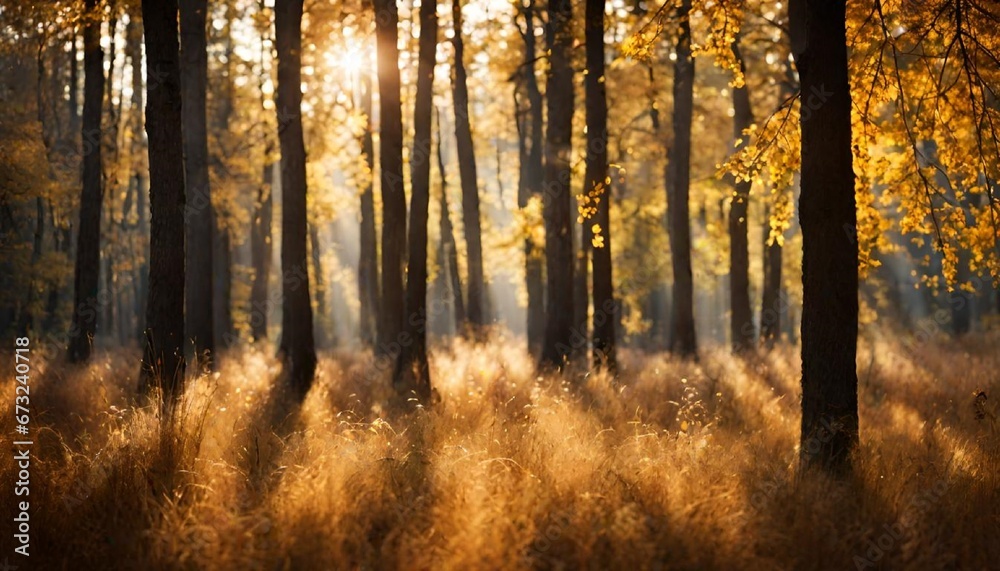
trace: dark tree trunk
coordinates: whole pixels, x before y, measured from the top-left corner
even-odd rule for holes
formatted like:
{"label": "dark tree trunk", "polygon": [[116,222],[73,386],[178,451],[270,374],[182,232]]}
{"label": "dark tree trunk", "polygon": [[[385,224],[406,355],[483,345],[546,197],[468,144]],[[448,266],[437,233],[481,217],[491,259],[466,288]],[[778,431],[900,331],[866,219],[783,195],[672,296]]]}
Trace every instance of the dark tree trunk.
{"label": "dark tree trunk", "polygon": [[[269,284],[273,251],[272,237],[274,182],[276,174],[275,168],[280,164],[274,160],[274,138],[268,134],[264,138],[263,152],[264,162],[261,181],[254,207],[251,234],[251,260],[254,270],[254,278],[251,289],[250,327],[254,343],[267,340],[270,315],[274,310],[269,293]],[[260,70],[266,70],[266,58],[272,51],[264,47],[263,41],[267,34],[263,34],[261,39],[260,54]],[[259,80],[259,91],[261,99],[261,108],[265,107],[266,97],[264,87],[266,78],[270,73],[261,73]]]}
{"label": "dark tree trunk", "polygon": [[[261,185],[258,190],[257,198],[255,202],[251,241],[251,254],[254,276],[251,288],[250,328],[253,341],[258,342],[267,339],[269,315],[272,310],[269,295],[268,283],[272,256],[271,230],[272,224],[272,185],[274,164],[269,162],[263,168]],[[265,156],[269,156],[271,152],[269,147],[265,152]]]}
{"label": "dark tree trunk", "polygon": [[673,88],[673,147],[668,153],[667,181],[668,229],[674,279],[672,299],[670,349],[684,357],[697,357],[697,346],[693,308],[693,280],[691,262],[691,249],[689,207],[688,203],[690,175],[691,132],[693,105],[694,60],[691,53],[691,37],[689,15],[691,8],[691,0],[682,0],[676,11],[680,32],[677,38]]}
{"label": "dark tree trunk", "polygon": [[468,275],[467,286],[467,316],[469,324],[474,328],[480,327],[486,323],[484,312],[484,277],[482,253],[480,213],[480,203],[477,185],[477,168],[470,122],[468,99],[467,76],[464,61],[464,45],[462,37],[462,25],[461,0],[452,0],[452,11],[455,30],[452,41],[454,49],[453,95],[458,158],[462,192],[462,205],[464,232],[466,242]]}
{"label": "dark tree trunk", "polygon": [[[765,204],[763,227],[764,245],[762,303],[760,321],[760,340],[764,347],[772,348],[777,340],[781,339],[783,324],[783,316],[789,308],[783,305],[782,290],[782,249],[783,237],[777,237],[772,241],[770,237],[770,214]],[[788,61],[786,56],[785,76],[781,83],[780,96],[783,100],[794,95],[798,89],[798,81],[793,64]],[[776,206],[785,199],[786,189],[774,189],[773,198]],[[784,315],[784,321],[791,324],[791,315]]]}
{"label": "dark tree trunk", "polygon": [[276,97],[281,155],[282,205],[282,232],[281,257],[283,280],[283,325],[281,351],[288,380],[297,397],[304,398],[312,384],[317,361],[313,333],[313,321],[308,274],[306,176],[305,153],[301,112],[301,25],[303,4],[302,0],[278,0],[275,9],[275,30],[277,58],[277,84]]}
{"label": "dark tree trunk", "polygon": [[116,75],[118,71],[123,78],[124,67],[119,68],[116,63],[118,12],[112,5],[108,27],[108,57],[109,67],[104,85],[105,89],[104,103],[106,107],[104,125],[101,140],[103,151],[102,176],[103,184],[112,190],[104,195],[108,202],[102,209],[102,248],[99,295],[101,309],[97,327],[98,334],[110,342],[115,336],[114,330],[116,322],[115,313],[117,298],[121,293],[114,289],[116,256],[120,255],[118,247],[119,242],[118,227],[115,220],[116,201],[119,191],[116,166],[119,158],[118,137],[120,112],[122,99],[116,105],[114,99],[114,86],[116,81],[121,82],[121,78]]}
{"label": "dark tree trunk", "polygon": [[74,363],[82,363],[89,360],[99,312],[98,291],[100,260],[100,230],[103,195],[102,180],[101,131],[103,86],[104,82],[103,53],[100,43],[101,13],[97,0],[87,0],[84,6],[89,16],[84,26],[84,104],[82,128],[82,144],[83,168],[80,216],[74,274],[74,301],[71,327],[69,334],[68,359]]}
{"label": "dark tree trunk", "polygon": [[591,244],[593,237],[591,230],[594,221],[586,218],[579,226],[579,233],[573,224],[574,238],[579,240],[575,244],[575,264],[573,280],[574,312],[573,338],[579,340],[571,346],[571,357],[584,371],[588,366],[588,356],[589,331],[588,316],[590,304],[589,293],[589,267]]}
{"label": "dark tree trunk", "polygon": [[150,231],[149,282],[146,316],[145,346],[141,376],[143,385],[148,388],[158,383],[162,386],[163,407],[171,406],[182,393],[185,368],[183,341],[184,337],[185,237],[184,225],[185,191],[182,135],[178,127],[182,122],[182,104],[179,61],[178,8],[176,0],[143,0],[142,7],[145,36],[147,75],[146,125],[149,153],[151,227]]}
{"label": "dark tree trunk", "polygon": [[764,240],[763,251],[764,249],[762,300],[760,320],[761,327],[760,336],[762,344],[769,349],[781,335],[781,317],[784,309],[781,305],[782,259],[782,246],[779,240],[770,241],[770,213],[765,209],[763,234]]}
{"label": "dark tree trunk", "polygon": [[[530,199],[540,196],[544,174],[542,162],[543,152],[543,100],[535,74],[536,42],[534,33],[535,19],[535,0],[528,0],[523,10],[526,22],[524,61],[524,83],[528,100],[527,134],[522,136],[523,143],[521,173],[519,185],[518,205],[522,210],[528,206]],[[536,248],[532,239],[527,237],[524,244],[526,289],[528,301],[527,306],[527,337],[529,350],[533,353],[540,352],[545,332],[545,287],[543,281],[543,253]]]}
{"label": "dark tree trunk", "polygon": [[404,186],[402,153],[403,135],[401,107],[401,90],[397,41],[398,37],[398,12],[395,0],[374,0],[377,44],[377,59],[380,105],[380,175],[383,211],[381,273],[382,280],[378,334],[377,354],[397,359],[401,348],[404,318],[404,305],[402,269],[404,250],[406,246],[406,207]]}
{"label": "dark tree trunk", "polygon": [[414,392],[419,399],[427,399],[432,394],[426,347],[427,246],[432,127],[433,81],[437,44],[436,0],[422,0],[420,8],[420,32],[414,119],[414,142],[410,160],[412,185],[408,243],[409,251],[406,287],[406,322],[407,342],[403,343],[395,374],[394,383],[400,392]]}
{"label": "dark tree trunk", "polygon": [[187,249],[186,254],[187,269],[185,290],[186,326],[186,341],[192,343],[198,363],[202,366],[210,366],[215,348],[213,316],[213,243],[214,223],[208,165],[208,145],[206,100],[207,86],[207,0],[179,0],[181,45],[181,78],[182,82],[184,158],[187,204],[185,215]]}
{"label": "dark tree trunk", "polygon": [[[358,274],[358,287],[360,298],[360,315],[359,334],[365,344],[374,344],[379,312],[378,285],[378,250],[373,186],[374,180],[369,178],[361,194],[360,251]],[[375,173],[372,111],[372,88],[370,76],[365,74],[361,82],[361,107],[365,117],[366,127],[362,137],[361,145],[367,167],[373,178]]]}
{"label": "dark tree trunk", "polygon": [[[730,257],[730,326],[733,352],[742,352],[753,348],[755,333],[749,291],[748,212],[748,207],[752,181],[734,177],[734,190],[729,213]],[[753,121],[753,117],[748,88],[745,83],[741,86],[733,89],[734,123],[734,140],[740,141],[735,148],[737,153],[748,144],[748,136],[744,134],[744,130],[749,129]],[[745,74],[745,65],[741,55],[738,35],[732,45],[733,52],[742,70]]]}
{"label": "dark tree trunk", "polygon": [[586,189],[595,191],[597,202],[593,223],[599,227],[600,245],[592,247],[593,265],[593,363],[595,368],[606,367],[612,371],[616,370],[615,328],[618,312],[614,297],[611,246],[610,210],[611,190],[608,163],[608,145],[607,106],[605,82],[605,56],[604,33],[605,0],[588,0],[586,6],[586,28],[585,32],[587,71],[585,82],[586,98],[587,146]]}
{"label": "dark tree trunk", "polygon": [[[852,167],[851,136],[851,100],[849,88],[846,39],[845,0],[791,0],[789,11],[792,44],[804,99],[801,120],[801,191],[799,208],[803,242],[802,385],[801,463],[805,467],[817,466],[839,475],[851,471],[851,454],[858,442],[858,411],[856,361],[858,322],[858,249],[854,234],[856,230],[855,182]],[[815,103],[816,96],[826,99],[820,106]]]}
{"label": "dark tree trunk", "polygon": [[442,131],[440,117],[438,112],[438,126],[437,157],[439,172],[441,176],[440,217],[439,235],[440,239],[440,245],[438,258],[442,280],[451,296],[455,332],[460,331],[466,321],[465,305],[463,299],[458,265],[457,248],[449,210],[446,172],[442,149]]}
{"label": "dark tree trunk", "polygon": [[550,67],[547,85],[548,122],[546,136],[544,190],[543,194],[546,243],[547,298],[545,335],[540,362],[546,366],[562,367],[572,352],[574,311],[573,283],[574,269],[570,184],[571,176],[570,156],[574,103],[573,70],[571,65],[572,31],[572,6],[570,0],[549,0],[546,34],[550,55]]}

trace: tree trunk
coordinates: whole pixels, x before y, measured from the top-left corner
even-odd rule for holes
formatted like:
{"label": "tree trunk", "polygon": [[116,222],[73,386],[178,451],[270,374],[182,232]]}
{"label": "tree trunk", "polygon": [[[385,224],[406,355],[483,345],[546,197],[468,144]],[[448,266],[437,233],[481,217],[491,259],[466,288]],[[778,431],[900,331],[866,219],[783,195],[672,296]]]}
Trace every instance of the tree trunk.
{"label": "tree trunk", "polygon": [[203,367],[208,367],[214,357],[215,346],[213,316],[213,244],[214,222],[208,166],[207,120],[206,111],[207,76],[207,0],[179,0],[181,45],[181,72],[185,178],[187,198],[185,217],[187,247],[186,252],[187,271],[185,288],[186,326],[185,341],[192,343],[197,361]]}
{"label": "tree trunk", "polygon": [[482,327],[486,322],[484,311],[484,275],[482,253],[480,211],[480,203],[477,185],[477,168],[470,122],[466,69],[464,63],[464,45],[462,37],[462,23],[461,0],[452,0],[452,10],[454,26],[454,34],[452,40],[454,48],[454,61],[453,94],[457,148],[462,191],[462,205],[464,232],[466,242],[468,275],[467,286],[467,316],[469,324],[474,328]]}
{"label": "tree trunk", "polygon": [[130,12],[129,24],[126,30],[126,55],[132,65],[130,115],[129,119],[131,136],[130,147],[132,178],[135,195],[136,224],[133,229],[135,236],[134,250],[137,262],[133,268],[133,304],[136,338],[141,338],[145,329],[145,305],[147,297],[149,270],[147,252],[149,231],[148,188],[146,182],[147,165],[145,159],[147,152],[144,137],[143,117],[144,91],[142,61],[143,26],[141,20],[141,11],[137,9]]}
{"label": "tree trunk", "polygon": [[431,385],[426,348],[427,246],[432,127],[433,81],[437,44],[436,0],[422,0],[419,13],[420,21],[419,55],[417,73],[417,87],[414,112],[414,134],[413,151],[410,158],[412,186],[408,242],[409,252],[406,287],[406,330],[408,338],[403,345],[397,365],[394,383],[398,391],[406,393],[413,391],[421,401],[430,397]]}
{"label": "tree trunk", "polygon": [[672,299],[670,349],[684,357],[697,357],[697,347],[693,309],[693,286],[689,210],[688,202],[689,197],[691,139],[695,66],[691,51],[691,37],[689,15],[691,8],[691,0],[682,0],[676,11],[680,31],[677,41],[673,88],[673,147],[668,153],[667,181],[668,229],[674,279]]}
{"label": "tree trunk", "polygon": [[[251,239],[251,254],[254,276],[251,288],[250,328],[253,341],[259,342],[267,339],[268,323],[269,314],[272,310],[268,292],[268,284],[272,254],[271,228],[272,224],[272,183],[274,172],[274,163],[268,162],[263,168],[261,184],[258,191],[253,220]],[[265,152],[265,156],[269,156],[271,151],[269,147]]]}
{"label": "tree trunk", "polygon": [[593,224],[600,227],[598,245],[592,247],[593,265],[593,364],[595,368],[607,367],[611,372],[617,369],[615,341],[615,330],[618,313],[614,297],[611,246],[610,210],[611,190],[608,163],[608,140],[604,30],[605,0],[588,0],[586,4],[586,27],[585,31],[587,72],[585,80],[586,102],[587,144],[586,189],[595,193],[597,202]]}
{"label": "tree trunk", "polygon": [[[526,22],[524,62],[524,80],[528,101],[527,144],[526,152],[522,152],[521,178],[519,185],[518,206],[522,209],[527,207],[531,198],[540,197],[544,173],[542,164],[543,150],[543,98],[538,86],[535,70],[536,53],[534,29],[535,21],[535,0],[528,0],[523,10]],[[541,350],[545,333],[545,287],[543,281],[543,253],[538,251],[532,239],[528,236],[524,243],[526,288],[527,292],[527,337],[529,349],[533,354]]]}
{"label": "tree trunk", "polygon": [[[369,345],[374,344],[379,312],[378,285],[379,278],[378,265],[378,250],[373,186],[374,178],[369,178],[361,194],[360,251],[358,275],[358,287],[360,298],[360,317],[359,332],[362,342]],[[364,73],[361,83],[361,107],[365,117],[366,127],[362,137],[361,145],[368,171],[375,176],[372,111],[372,86],[370,76]]]}
{"label": "tree trunk", "polygon": [[546,91],[548,102],[548,123],[546,135],[544,191],[543,195],[546,243],[547,297],[545,336],[540,360],[542,365],[562,368],[572,352],[574,309],[573,285],[574,267],[570,196],[571,167],[570,163],[574,93],[571,53],[573,39],[572,22],[572,6],[570,0],[549,0],[546,34],[550,55],[550,67]]}
{"label": "tree trunk", "polygon": [[306,176],[305,152],[301,114],[301,28],[303,0],[278,0],[275,9],[275,24],[277,59],[277,84],[276,97],[281,155],[282,205],[282,231],[281,252],[283,296],[283,325],[281,351],[288,380],[297,397],[304,398],[312,384],[317,360],[314,346],[313,321],[308,274]]}
{"label": "tree trunk", "polygon": [[792,0],[789,9],[793,51],[801,82],[803,110],[801,117],[801,189],[799,209],[803,240],[802,379],[802,414],[800,458],[804,467],[816,466],[837,474],[851,472],[851,454],[858,442],[858,411],[856,361],[858,322],[858,248],[854,235],[856,231],[855,189],[851,147],[851,100],[849,88],[846,39],[845,0]]}
{"label": "tree trunk", "polygon": [[161,405],[165,408],[171,407],[182,394],[185,367],[183,342],[184,334],[185,240],[184,222],[185,190],[182,136],[178,126],[182,124],[182,106],[179,61],[178,8],[176,0],[143,0],[142,7],[145,36],[147,71],[147,94],[146,123],[149,153],[151,226],[148,298],[146,312],[145,346],[141,376],[142,383],[147,388],[159,383],[163,389]]}
{"label": "tree trunk", "polygon": [[[753,348],[755,333],[749,291],[748,212],[748,206],[752,181],[734,177],[734,190],[729,213],[730,257],[730,341],[734,352],[742,352]],[[739,141],[735,146],[736,153],[748,144],[744,130],[749,129],[753,122],[753,117],[748,88],[745,83],[741,86],[733,89],[734,123],[734,140]],[[733,52],[740,66],[741,72],[745,73],[745,65],[740,51],[738,34],[732,45]]]}
{"label": "tree trunk", "polygon": [[763,234],[764,240],[763,280],[761,313],[760,318],[760,335],[761,341],[765,347],[771,348],[781,334],[781,317],[784,309],[781,305],[782,263],[782,246],[780,240],[769,241],[770,231],[769,211],[765,209]]}
{"label": "tree trunk", "polygon": [[86,362],[90,359],[93,338],[95,334],[99,307],[97,299],[100,262],[100,227],[103,196],[102,179],[101,138],[102,104],[104,78],[103,53],[100,42],[101,28],[101,10],[97,0],[86,0],[85,7],[89,17],[84,25],[84,105],[82,127],[82,144],[83,168],[80,216],[74,274],[74,300],[72,322],[69,334],[68,359],[74,363]]}
{"label": "tree trunk", "polygon": [[383,210],[381,276],[382,282],[377,350],[378,354],[394,359],[398,357],[401,349],[404,318],[404,303],[402,269],[404,250],[406,246],[406,207],[404,186],[402,153],[403,135],[401,107],[401,93],[398,46],[398,12],[395,0],[374,0],[377,44],[377,57],[380,109],[379,117],[380,127],[380,176]]}
{"label": "tree trunk", "polygon": [[[571,345],[571,358],[585,371],[588,366],[588,357],[589,331],[588,316],[590,304],[589,293],[589,258],[593,236],[591,229],[594,222],[589,219],[585,219],[579,225],[579,233],[576,229],[577,224],[573,224],[574,238],[579,240],[575,244],[575,264],[573,280],[574,310],[573,336],[580,341]],[[573,204],[573,199],[571,199],[571,209]]]}
{"label": "tree trunk", "polygon": [[438,112],[438,128],[437,157],[439,172],[441,176],[440,215],[439,238],[440,236],[439,261],[442,280],[451,296],[455,331],[459,332],[466,321],[465,307],[462,294],[460,277],[458,265],[457,250],[452,223],[450,217],[447,193],[447,178],[442,149],[442,133],[440,117]]}
{"label": "tree trunk", "polygon": [[[214,249],[212,259],[213,288],[212,316],[216,350],[231,348],[238,340],[233,320],[232,305],[233,250],[228,211],[218,203],[209,202],[213,223],[211,244]],[[235,16],[232,2],[226,2],[225,20],[220,34],[224,48],[225,60],[220,80],[222,85],[216,97],[217,102],[215,120],[216,140],[215,158],[211,161],[217,166],[220,177],[229,175],[225,165],[232,155],[233,146],[230,125],[234,104],[234,43],[232,37],[232,22]]]}

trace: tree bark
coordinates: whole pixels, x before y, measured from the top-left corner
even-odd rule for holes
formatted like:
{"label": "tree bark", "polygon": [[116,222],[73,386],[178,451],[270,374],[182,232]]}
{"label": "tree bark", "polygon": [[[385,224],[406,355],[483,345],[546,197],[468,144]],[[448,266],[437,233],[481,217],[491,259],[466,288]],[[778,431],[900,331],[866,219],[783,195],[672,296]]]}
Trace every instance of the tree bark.
{"label": "tree bark", "polygon": [[[524,81],[528,102],[527,136],[522,135],[523,147],[522,153],[521,178],[519,182],[518,207],[522,209],[527,207],[531,198],[540,196],[544,174],[542,161],[543,153],[543,98],[539,88],[535,72],[536,42],[534,31],[535,21],[535,0],[528,0],[523,9],[526,22],[524,61]],[[543,253],[537,250],[532,239],[528,236],[524,242],[526,293],[527,291],[527,338],[529,350],[533,353],[541,351],[545,332],[545,286],[543,280]]]}
{"label": "tree bark", "polygon": [[605,0],[588,0],[586,6],[586,28],[585,32],[587,71],[585,80],[587,136],[588,141],[586,175],[587,190],[600,189],[597,195],[596,214],[592,222],[600,227],[600,246],[592,247],[593,265],[593,367],[599,368],[605,367],[612,371],[617,369],[615,328],[618,313],[614,296],[611,245],[610,211],[611,191],[608,162],[608,115],[606,94],[604,26]]}
{"label": "tree bark", "polygon": [[394,382],[398,391],[405,393],[414,392],[420,400],[427,400],[432,392],[426,347],[427,248],[432,126],[433,81],[437,44],[436,0],[422,0],[419,13],[420,21],[419,51],[414,116],[414,142],[410,159],[412,184],[408,241],[409,253],[406,287],[406,330],[408,339],[402,344],[402,350],[397,364]]}
{"label": "tree bark", "polygon": [[442,132],[439,112],[438,115],[437,161],[441,179],[439,241],[440,245],[438,258],[440,266],[439,272],[442,272],[442,280],[451,296],[455,331],[459,333],[466,322],[465,304],[463,300],[458,263],[457,250],[453,227],[450,216],[447,192],[447,178],[442,149]]}
{"label": "tree bark", "polygon": [[477,185],[477,168],[470,122],[468,99],[467,75],[464,63],[464,45],[462,37],[462,23],[461,0],[452,0],[452,10],[454,26],[454,34],[452,40],[454,51],[453,95],[458,158],[462,192],[462,205],[464,232],[466,242],[468,275],[467,286],[467,316],[469,324],[474,328],[479,328],[486,323],[484,312],[484,278],[479,197]]}
{"label": "tree bark", "polygon": [[403,137],[401,106],[401,91],[398,46],[398,13],[396,0],[374,0],[377,46],[377,59],[380,107],[380,177],[383,209],[380,314],[376,352],[391,359],[398,358],[401,348],[404,318],[404,305],[402,267],[406,240],[406,203],[404,187],[402,151]]}
{"label": "tree bark", "polygon": [[801,82],[802,104],[801,125],[801,190],[799,208],[803,240],[802,377],[802,413],[800,459],[803,467],[819,467],[836,475],[851,472],[851,455],[858,443],[858,411],[856,361],[858,322],[858,252],[856,234],[855,182],[852,167],[851,136],[851,98],[849,89],[846,38],[845,0],[792,0],[789,7],[793,51]]}
{"label": "tree bark", "polygon": [[550,55],[550,67],[546,90],[548,113],[548,122],[546,136],[544,190],[543,194],[546,242],[547,299],[545,336],[540,361],[543,366],[563,367],[572,352],[574,311],[573,281],[574,267],[570,196],[571,167],[570,162],[574,100],[573,71],[571,66],[572,30],[572,6],[570,0],[549,0],[546,34]]}
{"label": "tree bark", "polygon": [[[373,187],[374,179],[369,178],[361,194],[360,249],[358,276],[358,287],[360,298],[360,337],[365,344],[374,345],[379,312],[378,285],[379,281],[377,236]],[[368,171],[374,176],[375,171],[372,112],[372,86],[370,76],[364,73],[361,83],[361,107],[365,117],[366,127],[362,137],[361,145]]]}
{"label": "tree bark", "polygon": [[283,295],[283,325],[281,350],[288,382],[298,398],[304,398],[312,384],[317,361],[313,333],[313,320],[308,273],[306,164],[301,113],[301,29],[303,0],[279,0],[275,7],[275,42],[277,54],[277,84],[276,97],[281,155],[282,205],[282,235],[281,252]]}
{"label": "tree bark", "polygon": [[697,346],[693,308],[693,280],[691,264],[691,249],[689,207],[691,136],[695,66],[691,51],[691,36],[689,16],[691,9],[691,0],[682,0],[676,11],[680,31],[675,50],[673,93],[673,147],[668,153],[667,179],[668,229],[674,279],[672,300],[670,349],[683,357],[697,357]]}
{"label": "tree bark", "polygon": [[[749,294],[748,207],[752,181],[734,177],[734,189],[729,214],[730,256],[730,341],[734,352],[738,353],[751,349],[754,343],[755,331]],[[734,122],[733,127],[736,153],[748,144],[744,130],[749,129],[753,122],[753,117],[748,88],[744,80],[744,85],[733,89]],[[739,64],[741,70],[745,75],[745,66],[739,47],[738,34],[732,45],[733,52]]]}
{"label": "tree bark", "polygon": [[[251,300],[250,321],[251,335],[254,342],[259,342],[267,339],[268,324],[271,308],[268,285],[272,255],[271,229],[272,225],[272,183],[275,165],[268,160],[263,169],[261,182],[255,203],[251,239],[251,257],[254,270],[254,277],[251,288]],[[269,156],[271,151],[269,147],[265,152],[265,156]]]}
{"label": "tree bark", "polygon": [[[209,201],[213,222],[211,243],[214,250],[212,257],[213,291],[212,314],[216,351],[232,347],[238,340],[234,324],[232,308],[232,290],[233,258],[232,237],[228,221],[228,213],[223,203]],[[228,172],[225,165],[232,155],[232,137],[230,131],[230,122],[233,114],[235,91],[233,80],[234,44],[232,36],[232,22],[236,16],[232,2],[226,2],[225,22],[220,32],[225,54],[224,70],[219,79],[221,87],[217,96],[216,118],[215,122],[216,140],[215,158],[211,161],[218,167],[220,176],[226,176]]]}
{"label": "tree bark", "polygon": [[[589,268],[591,244],[593,239],[591,228],[594,222],[590,219],[585,219],[580,225],[577,233],[577,223],[573,225],[574,238],[575,264],[573,280],[574,312],[573,337],[579,341],[571,346],[571,357],[582,369],[586,370],[588,366],[589,327],[588,316],[590,306],[589,289]],[[573,205],[573,199],[571,199],[571,209]]]}
{"label": "tree bark", "polygon": [[767,348],[771,348],[781,334],[781,317],[784,309],[781,305],[782,265],[782,245],[778,240],[770,241],[770,213],[765,209],[763,234],[764,238],[763,282],[760,321],[761,326],[760,333],[761,342]]}
{"label": "tree bark", "polygon": [[100,42],[101,28],[101,10],[97,0],[86,0],[85,7],[88,17],[84,26],[83,36],[84,46],[84,107],[82,121],[82,145],[83,167],[79,225],[74,274],[74,300],[72,322],[69,334],[68,358],[71,363],[83,363],[89,361],[99,313],[98,290],[100,259],[100,230],[103,195],[102,174],[101,131],[103,86],[104,82],[103,53]]}
{"label": "tree bark", "polygon": [[207,0],[179,0],[181,45],[181,73],[185,178],[187,197],[187,208],[185,215],[187,250],[186,255],[187,268],[185,289],[186,325],[186,342],[192,343],[197,361],[202,367],[209,367],[214,355],[215,347],[213,315],[213,247],[214,221],[208,165],[208,144],[206,99],[207,89]]}
{"label": "tree bark", "polygon": [[182,136],[178,126],[182,124],[182,103],[179,60],[178,9],[177,0],[142,0],[142,7],[145,36],[147,75],[146,125],[149,154],[151,227],[150,231],[149,282],[146,312],[145,347],[141,376],[142,384],[148,388],[159,382],[163,390],[161,405],[170,409],[182,393],[185,368],[183,348],[184,342],[185,235],[184,226],[185,191]]}

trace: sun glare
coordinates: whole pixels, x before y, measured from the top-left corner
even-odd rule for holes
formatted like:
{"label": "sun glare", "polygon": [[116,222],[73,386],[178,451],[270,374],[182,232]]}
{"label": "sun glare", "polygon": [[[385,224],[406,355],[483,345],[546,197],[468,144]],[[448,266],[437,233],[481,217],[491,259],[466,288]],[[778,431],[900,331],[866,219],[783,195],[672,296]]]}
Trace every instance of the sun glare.
{"label": "sun glare", "polygon": [[330,52],[326,54],[326,60],[331,69],[339,71],[350,77],[355,77],[367,64],[367,54],[363,50],[356,47],[352,47],[342,51]]}

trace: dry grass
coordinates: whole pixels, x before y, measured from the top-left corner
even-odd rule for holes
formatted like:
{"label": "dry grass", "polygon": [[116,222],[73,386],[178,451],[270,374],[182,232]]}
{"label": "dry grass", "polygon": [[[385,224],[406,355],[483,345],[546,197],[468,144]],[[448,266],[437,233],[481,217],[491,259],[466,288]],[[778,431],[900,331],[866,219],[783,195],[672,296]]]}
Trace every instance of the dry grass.
{"label": "dry grass", "polygon": [[[371,355],[335,354],[322,360],[316,386],[299,412],[285,416],[268,393],[279,366],[267,353],[249,350],[225,358],[219,374],[200,378],[190,387],[177,425],[160,430],[153,407],[135,405],[136,354],[104,354],[86,369],[69,370],[36,362],[32,398],[35,444],[31,479],[32,569],[339,569],[344,568],[485,569],[548,568],[699,569],[985,569],[1000,566],[1000,438],[971,406],[977,388],[1000,400],[996,337],[906,351],[890,341],[864,342],[859,352],[863,434],[856,478],[844,484],[794,473],[798,427],[798,358],[793,347],[741,360],[711,349],[697,365],[661,355],[624,354],[620,386],[599,375],[573,380],[536,378],[524,348],[501,338],[475,349],[460,342],[433,352],[432,371],[443,400],[431,409],[406,412],[390,408],[389,382],[368,382]],[[0,431],[13,434],[12,398],[5,398]],[[12,482],[14,463],[8,453],[0,461],[4,481]],[[10,535],[3,536],[4,553],[11,553]],[[8,379],[2,394],[14,394]]]}

